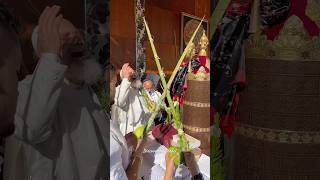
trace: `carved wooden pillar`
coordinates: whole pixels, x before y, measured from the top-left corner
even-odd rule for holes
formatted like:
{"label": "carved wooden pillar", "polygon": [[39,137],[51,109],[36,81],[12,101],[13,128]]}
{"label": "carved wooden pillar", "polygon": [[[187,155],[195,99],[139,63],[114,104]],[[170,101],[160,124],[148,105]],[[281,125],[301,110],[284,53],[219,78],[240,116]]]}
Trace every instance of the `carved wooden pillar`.
{"label": "carved wooden pillar", "polygon": [[145,0],[136,0],[135,14],[136,32],[136,70],[138,78],[142,78],[140,77],[144,74],[146,67],[146,56],[144,44],[145,32],[145,26],[143,20],[145,9]]}

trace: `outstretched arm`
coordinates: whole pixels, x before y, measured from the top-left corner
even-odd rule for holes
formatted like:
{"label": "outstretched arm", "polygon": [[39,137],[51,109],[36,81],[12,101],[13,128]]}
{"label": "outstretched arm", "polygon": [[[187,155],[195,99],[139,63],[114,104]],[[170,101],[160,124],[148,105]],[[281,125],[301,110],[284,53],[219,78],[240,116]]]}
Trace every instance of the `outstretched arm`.
{"label": "outstretched arm", "polygon": [[127,104],[131,83],[131,81],[134,75],[134,70],[130,67],[129,63],[127,63],[123,65],[120,75],[122,79],[122,81],[120,85],[116,88],[115,101],[114,99],[115,104],[121,108],[125,108]]}

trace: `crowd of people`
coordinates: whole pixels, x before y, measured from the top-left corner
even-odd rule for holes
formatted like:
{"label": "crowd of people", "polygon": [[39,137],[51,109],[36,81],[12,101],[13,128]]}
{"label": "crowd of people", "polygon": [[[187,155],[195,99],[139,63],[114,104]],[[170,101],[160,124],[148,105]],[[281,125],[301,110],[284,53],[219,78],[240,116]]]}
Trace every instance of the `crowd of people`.
{"label": "crowd of people", "polygon": [[[143,158],[142,153],[147,138],[138,139],[133,132],[138,126],[145,124],[151,114],[139,89],[144,89],[151,103],[155,104],[159,101],[160,93],[156,90],[159,79],[158,75],[147,75],[140,79],[135,78],[135,72],[128,63],[123,65],[119,74],[116,68],[110,64],[104,71],[94,58],[90,57],[85,45],[84,37],[76,27],[61,14],[59,6],[46,7],[39,18],[38,24],[34,29],[31,38],[34,51],[37,57],[37,65],[32,74],[26,76],[23,80],[18,82],[17,75],[22,61],[22,54],[15,19],[2,4],[0,9],[0,36],[2,40],[0,47],[0,134],[1,138],[5,138],[5,153],[3,177],[6,180],[34,180],[73,179],[98,180],[113,179],[117,180],[130,179],[138,179],[140,169]],[[112,107],[110,114],[105,112],[91,86],[104,77],[109,84]],[[174,172],[174,161],[177,156],[170,156],[167,152],[166,161],[166,173],[164,179],[172,179]],[[116,87],[119,75],[122,83]],[[161,119],[161,112],[157,119]]]}

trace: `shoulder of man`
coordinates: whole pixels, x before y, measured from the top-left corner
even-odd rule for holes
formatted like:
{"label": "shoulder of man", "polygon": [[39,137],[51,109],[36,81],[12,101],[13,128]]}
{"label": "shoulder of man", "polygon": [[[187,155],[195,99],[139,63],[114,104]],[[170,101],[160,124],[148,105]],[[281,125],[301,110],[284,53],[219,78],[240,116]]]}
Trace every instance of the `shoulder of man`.
{"label": "shoulder of man", "polygon": [[32,81],[33,75],[27,75],[25,78],[18,83],[18,89],[20,92],[20,89],[24,89],[30,86],[30,85]]}

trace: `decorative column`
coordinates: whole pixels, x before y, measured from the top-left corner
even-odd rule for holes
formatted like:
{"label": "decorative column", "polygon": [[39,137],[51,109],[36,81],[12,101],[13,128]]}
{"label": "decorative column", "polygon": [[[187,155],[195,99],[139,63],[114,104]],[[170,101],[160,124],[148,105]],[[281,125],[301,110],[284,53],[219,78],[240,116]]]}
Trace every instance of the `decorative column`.
{"label": "decorative column", "polygon": [[143,20],[145,9],[145,0],[135,0],[136,5],[135,10],[135,14],[136,34],[136,66],[137,78],[141,78],[141,77],[144,73],[146,69],[146,56],[144,44],[145,32],[145,26]]}

